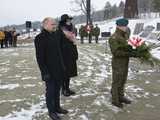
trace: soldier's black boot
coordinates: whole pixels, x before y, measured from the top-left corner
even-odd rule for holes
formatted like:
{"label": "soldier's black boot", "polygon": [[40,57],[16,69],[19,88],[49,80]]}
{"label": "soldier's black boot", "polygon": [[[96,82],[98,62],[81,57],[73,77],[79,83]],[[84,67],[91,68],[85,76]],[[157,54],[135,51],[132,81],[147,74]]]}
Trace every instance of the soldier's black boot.
{"label": "soldier's black boot", "polygon": [[123,103],[127,104],[131,104],[131,100],[127,99],[129,98],[123,97],[121,99],[120,97],[120,102]]}

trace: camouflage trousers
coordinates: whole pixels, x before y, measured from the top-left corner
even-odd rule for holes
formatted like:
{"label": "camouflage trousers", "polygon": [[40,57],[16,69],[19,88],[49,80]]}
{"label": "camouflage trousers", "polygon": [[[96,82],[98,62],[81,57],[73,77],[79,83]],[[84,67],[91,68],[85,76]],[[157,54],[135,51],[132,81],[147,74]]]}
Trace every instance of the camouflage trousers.
{"label": "camouflage trousers", "polygon": [[123,96],[124,98],[124,89],[126,81],[127,81],[128,69],[129,58],[112,58],[112,86],[111,90],[112,98],[112,103],[115,103],[119,104],[120,102],[120,100]]}

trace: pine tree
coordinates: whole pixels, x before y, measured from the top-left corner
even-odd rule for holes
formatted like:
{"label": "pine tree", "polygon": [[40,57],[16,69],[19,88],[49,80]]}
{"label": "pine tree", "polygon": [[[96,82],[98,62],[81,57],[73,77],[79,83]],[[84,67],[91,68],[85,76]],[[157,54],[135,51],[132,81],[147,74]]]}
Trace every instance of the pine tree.
{"label": "pine tree", "polygon": [[119,9],[120,11],[118,12],[123,13],[125,6],[125,4],[122,0],[119,5]]}
{"label": "pine tree", "polygon": [[138,0],[138,7],[139,13],[148,13],[152,11],[153,9],[153,5],[152,4],[153,0]]}
{"label": "pine tree", "polygon": [[104,10],[104,19],[110,19],[111,17],[111,11],[112,7],[110,3],[111,2],[107,2],[105,5]]}
{"label": "pine tree", "polygon": [[118,12],[118,6],[117,8],[116,4],[112,6],[111,13],[111,17],[113,18],[119,15],[117,14]]}

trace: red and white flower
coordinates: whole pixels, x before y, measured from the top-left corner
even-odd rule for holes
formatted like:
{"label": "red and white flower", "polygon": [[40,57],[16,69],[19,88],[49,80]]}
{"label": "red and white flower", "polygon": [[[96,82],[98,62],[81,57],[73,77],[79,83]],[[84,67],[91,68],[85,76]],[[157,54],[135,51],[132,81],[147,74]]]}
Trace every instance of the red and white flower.
{"label": "red and white flower", "polygon": [[132,38],[128,40],[128,44],[132,46],[133,49],[135,49],[143,44],[144,44],[144,40],[142,38],[136,37],[132,37]]}

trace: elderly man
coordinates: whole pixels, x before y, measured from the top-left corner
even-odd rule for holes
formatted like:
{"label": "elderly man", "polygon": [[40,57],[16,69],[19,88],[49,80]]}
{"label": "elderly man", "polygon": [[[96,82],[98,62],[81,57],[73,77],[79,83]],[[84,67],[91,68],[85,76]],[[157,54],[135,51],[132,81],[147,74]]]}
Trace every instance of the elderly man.
{"label": "elderly man", "polygon": [[68,112],[68,111],[61,108],[60,105],[60,88],[64,77],[65,69],[63,61],[63,58],[61,54],[61,49],[59,41],[60,41],[61,37],[58,31],[56,31],[56,25],[57,25],[54,19],[49,17],[48,17],[43,20],[43,28],[42,32],[38,35],[36,36],[35,40],[36,56],[39,67],[41,72],[42,80],[45,81],[46,89],[46,102],[49,114],[52,120],[60,120],[60,118],[57,113],[67,114]]}
{"label": "elderly man", "polygon": [[112,97],[112,104],[118,107],[122,108],[123,106],[123,104],[121,103],[129,104],[132,102],[124,96],[124,87],[127,79],[128,69],[129,57],[136,57],[136,55],[134,52],[130,51],[129,50],[129,46],[127,41],[129,38],[129,36],[130,32],[128,26],[127,28],[128,22],[128,20],[123,18],[122,19],[118,19],[116,22],[117,27],[115,33],[111,36],[109,40],[109,44],[111,49],[112,55],[112,87],[111,91]]}

